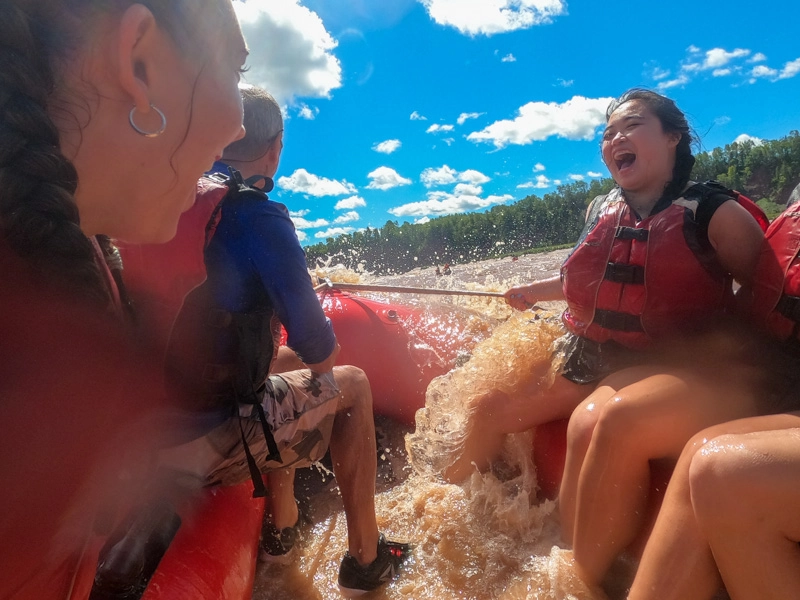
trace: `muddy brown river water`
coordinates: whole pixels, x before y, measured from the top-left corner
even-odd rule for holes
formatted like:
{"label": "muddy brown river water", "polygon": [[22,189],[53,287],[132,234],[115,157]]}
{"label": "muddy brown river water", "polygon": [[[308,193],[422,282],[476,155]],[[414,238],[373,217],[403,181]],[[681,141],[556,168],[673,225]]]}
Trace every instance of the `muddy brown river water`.
{"label": "muddy brown river water", "polygon": [[[501,471],[477,474],[462,485],[446,484],[436,475],[435,461],[455,442],[435,427],[413,429],[378,416],[379,468],[376,502],[379,527],[390,537],[415,544],[414,556],[395,581],[369,598],[446,600],[451,599],[558,600],[595,598],[573,573],[570,555],[560,541],[556,503],[536,501],[536,474],[530,456],[532,439],[529,433],[509,437]],[[547,349],[551,340],[561,333],[557,302],[534,323],[531,313],[512,312],[502,300],[469,297],[389,295],[370,294],[393,302],[452,305],[452,311],[479,312],[492,326],[490,335],[475,348],[470,361],[430,385],[425,418],[441,421],[444,417],[455,432],[463,421],[462,401],[479,386],[510,380]],[[311,522],[304,526],[299,555],[293,564],[286,566],[259,564],[253,600],[341,599],[336,582],[339,564],[346,546],[345,520],[334,479],[322,469],[298,476],[298,493]],[[440,287],[502,291],[517,284],[556,274],[568,251],[563,251],[454,266],[450,276],[437,277],[433,269],[421,269],[397,276],[373,278],[327,267],[318,274],[335,280],[350,281],[358,280],[395,286]],[[414,465],[408,460],[407,444],[415,446]]]}

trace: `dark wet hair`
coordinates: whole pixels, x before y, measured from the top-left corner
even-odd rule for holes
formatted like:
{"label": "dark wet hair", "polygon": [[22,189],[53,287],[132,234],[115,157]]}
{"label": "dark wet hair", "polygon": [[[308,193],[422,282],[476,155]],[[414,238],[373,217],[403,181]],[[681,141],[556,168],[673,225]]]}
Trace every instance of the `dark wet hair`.
{"label": "dark wet hair", "polygon": [[677,106],[673,100],[646,88],[631,88],[610,103],[606,111],[606,122],[610,119],[611,115],[624,103],[635,100],[645,103],[652,113],[658,118],[665,133],[679,133],[681,137],[676,149],[675,162],[672,179],[665,187],[662,197],[674,199],[679,197],[690,178],[695,162],[691,147],[696,141],[685,115]]}
{"label": "dark wet hair", "polygon": [[77,170],[60,150],[60,133],[51,117],[53,110],[75,115],[74,111],[84,111],[89,105],[62,88],[61,74],[63,65],[79,46],[90,38],[103,14],[120,15],[133,3],[143,4],[152,12],[160,27],[170,35],[179,49],[187,54],[202,51],[202,35],[197,34],[202,21],[208,26],[226,22],[219,18],[234,18],[229,0],[45,0],[1,0],[0,5],[0,164],[0,235],[5,243],[47,280],[59,283],[67,290],[99,306],[108,306],[109,295],[89,241],[80,229],[80,218],[74,197],[78,182]]}

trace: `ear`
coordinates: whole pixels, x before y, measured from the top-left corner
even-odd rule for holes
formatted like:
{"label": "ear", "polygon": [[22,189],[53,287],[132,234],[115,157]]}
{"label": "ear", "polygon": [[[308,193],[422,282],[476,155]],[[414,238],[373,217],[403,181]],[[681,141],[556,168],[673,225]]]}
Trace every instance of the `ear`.
{"label": "ear", "polygon": [[138,112],[147,113],[150,109],[150,73],[158,45],[156,40],[159,33],[156,21],[150,10],[140,4],[133,4],[121,16],[119,29],[118,68],[119,82],[123,90],[130,95],[133,104]]}
{"label": "ear", "polygon": [[679,132],[671,132],[668,136],[668,143],[670,148],[676,148],[682,138],[682,134]]}
{"label": "ear", "polygon": [[274,176],[277,171],[283,146],[283,133],[281,130],[265,155],[264,173],[272,177]]}

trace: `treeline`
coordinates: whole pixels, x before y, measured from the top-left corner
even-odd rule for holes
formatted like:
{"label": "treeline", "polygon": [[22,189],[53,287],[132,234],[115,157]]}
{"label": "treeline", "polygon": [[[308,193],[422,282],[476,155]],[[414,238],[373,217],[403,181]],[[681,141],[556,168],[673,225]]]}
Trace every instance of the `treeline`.
{"label": "treeline", "polygon": [[[378,274],[402,273],[415,268],[449,263],[455,264],[525,253],[538,249],[573,243],[580,234],[589,200],[608,191],[615,185],[610,177],[586,183],[582,181],[559,186],[556,191],[542,196],[530,195],[512,204],[497,206],[485,212],[444,216],[419,224],[388,222],[381,228],[371,228],[334,238],[306,248],[309,267],[332,260],[355,270],[363,269]],[[751,141],[735,143],[697,155],[693,178],[699,181],[715,178],[729,187],[737,189],[760,203],[770,215],[778,214],[800,178],[800,134],[793,130],[788,137],[756,144]]]}

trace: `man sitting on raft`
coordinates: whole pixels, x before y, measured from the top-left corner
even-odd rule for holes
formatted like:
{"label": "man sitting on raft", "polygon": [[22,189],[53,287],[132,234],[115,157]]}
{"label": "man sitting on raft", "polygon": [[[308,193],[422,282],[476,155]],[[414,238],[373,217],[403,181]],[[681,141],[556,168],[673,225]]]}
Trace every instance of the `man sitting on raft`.
{"label": "man sitting on raft", "polygon": [[[285,207],[266,198],[281,155],[283,123],[279,106],[265,90],[243,88],[245,137],[225,149],[221,163],[215,163],[216,181],[205,181],[197,201],[198,210],[207,210],[208,197],[218,203],[206,229],[205,262],[208,279],[187,296],[174,326],[167,353],[167,382],[177,398],[187,398],[188,410],[218,417],[216,426],[197,440],[162,453],[163,465],[194,473],[208,484],[238,484],[252,477],[259,485],[261,472],[267,473],[272,497],[272,517],[265,523],[262,549],[267,556],[281,560],[293,546],[298,515],[293,490],[294,469],[320,460],[330,444],[333,467],[341,493],[348,526],[348,550],[341,564],[338,583],[347,596],[375,589],[389,581],[409,554],[409,546],[387,540],[378,531],[374,502],[376,471],[375,437],[370,386],[362,370],[349,366],[334,366],[339,349],[329,320],[324,316],[307,270],[305,256]],[[270,375],[277,351],[280,323],[288,330],[288,344],[302,362],[302,370]],[[249,187],[243,180],[266,183],[263,188]]]}

